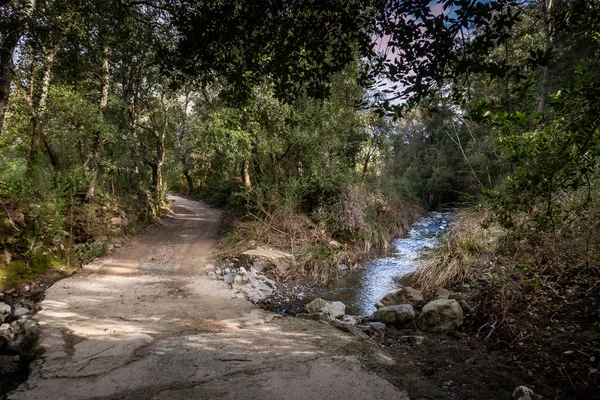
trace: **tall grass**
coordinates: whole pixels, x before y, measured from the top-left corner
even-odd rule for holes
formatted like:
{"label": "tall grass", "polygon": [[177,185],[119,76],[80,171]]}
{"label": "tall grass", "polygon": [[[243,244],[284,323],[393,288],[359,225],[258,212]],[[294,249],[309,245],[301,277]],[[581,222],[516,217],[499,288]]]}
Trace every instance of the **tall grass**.
{"label": "tall grass", "polygon": [[463,211],[458,214],[454,227],[446,237],[442,238],[438,246],[432,250],[428,258],[424,260],[419,268],[412,277],[413,284],[424,289],[431,289],[448,285],[465,279],[479,263],[481,256],[485,253],[493,253],[503,233],[502,229],[496,226],[487,226],[488,214],[474,211]]}

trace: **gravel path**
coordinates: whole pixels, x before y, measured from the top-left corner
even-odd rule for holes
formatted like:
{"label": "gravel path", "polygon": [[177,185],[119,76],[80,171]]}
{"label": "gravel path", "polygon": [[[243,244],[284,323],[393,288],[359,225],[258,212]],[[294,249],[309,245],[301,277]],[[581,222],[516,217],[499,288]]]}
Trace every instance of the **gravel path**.
{"label": "gravel path", "polygon": [[172,196],[174,212],[132,242],[73,276],[58,282],[48,290],[40,312],[36,316],[41,328],[40,346],[45,350],[43,357],[32,364],[32,373],[26,383],[9,395],[8,399],[166,399],[170,400],[185,399],[409,399],[406,394],[364,368],[359,357],[368,352],[366,344],[323,323],[290,318],[280,319],[244,300],[235,298],[224,282],[210,279],[206,274],[206,266],[218,232],[220,213],[199,202]]}

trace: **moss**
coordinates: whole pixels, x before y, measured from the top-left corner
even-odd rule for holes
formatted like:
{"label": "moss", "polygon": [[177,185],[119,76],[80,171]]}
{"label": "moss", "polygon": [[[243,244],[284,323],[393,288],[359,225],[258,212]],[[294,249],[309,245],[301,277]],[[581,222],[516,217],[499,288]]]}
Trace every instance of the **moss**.
{"label": "moss", "polygon": [[77,263],[74,267],[67,258],[52,256],[40,256],[33,259],[28,262],[22,259],[13,260],[7,265],[0,267],[0,290],[8,290],[19,286],[24,281],[33,279],[42,274],[54,271],[60,272],[66,275],[70,275],[77,270]]}

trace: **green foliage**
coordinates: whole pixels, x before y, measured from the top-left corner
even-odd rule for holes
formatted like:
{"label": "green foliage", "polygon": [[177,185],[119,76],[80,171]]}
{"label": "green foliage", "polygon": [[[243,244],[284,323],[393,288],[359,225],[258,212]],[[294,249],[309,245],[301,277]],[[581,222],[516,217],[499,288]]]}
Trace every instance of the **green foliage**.
{"label": "green foliage", "polygon": [[[538,117],[538,129],[518,133],[502,138],[501,143],[508,153],[514,167],[514,171],[497,190],[489,192],[489,196],[497,209],[498,217],[505,226],[515,227],[515,218],[520,218],[524,213],[529,217],[520,223],[537,231],[555,230],[560,225],[580,216],[589,204],[597,183],[600,158],[600,101],[600,80],[583,69],[579,69],[577,78],[566,88],[550,96],[547,102],[552,106],[553,116],[547,123],[544,116]],[[525,118],[516,114],[517,121]],[[580,192],[582,196],[574,196]]]}

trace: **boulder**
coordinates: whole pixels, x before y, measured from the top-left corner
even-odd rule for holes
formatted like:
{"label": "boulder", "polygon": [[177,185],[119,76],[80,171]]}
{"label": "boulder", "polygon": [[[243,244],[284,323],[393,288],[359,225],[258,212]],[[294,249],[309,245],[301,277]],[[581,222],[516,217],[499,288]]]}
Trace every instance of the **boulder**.
{"label": "boulder", "polygon": [[240,256],[240,261],[245,261],[251,265],[255,265],[254,269],[261,270],[260,265],[271,264],[280,267],[285,267],[294,263],[294,255],[282,251],[260,247],[256,248],[256,249],[243,252]]}
{"label": "boulder", "polygon": [[233,277],[233,281],[232,285],[235,286],[240,287],[238,286],[243,286],[245,285],[247,281],[246,278],[241,275],[235,275],[234,279]]}
{"label": "boulder", "polygon": [[223,279],[226,283],[231,284],[233,283],[234,279],[234,275],[233,275],[230,273],[226,273],[223,277]]}
{"label": "boulder", "polygon": [[311,314],[314,313],[322,313],[328,316],[328,318],[333,319],[343,316],[345,313],[345,306],[342,302],[336,301],[327,301],[320,298],[317,298],[305,306],[307,312]]}
{"label": "boulder", "polygon": [[405,304],[409,304],[413,306],[419,308],[423,306],[424,302],[423,296],[421,292],[417,290],[410,287],[404,287],[396,292],[390,293],[385,296],[374,306],[378,309],[384,307],[395,305]]}
{"label": "boulder", "polygon": [[403,304],[399,305],[395,305],[381,308],[373,313],[370,317],[371,321],[380,322],[390,325],[401,325],[408,322],[414,320],[416,315],[413,306],[409,304]]}
{"label": "boulder", "polygon": [[11,311],[11,306],[5,303],[1,302],[0,303],[0,323],[4,322],[5,319],[10,315]]}
{"label": "boulder", "polygon": [[511,396],[513,400],[531,400],[535,397],[534,391],[525,386],[517,386],[519,387],[515,388]]}
{"label": "boulder", "polygon": [[434,332],[447,332],[461,325],[462,325],[464,319],[463,312],[459,304],[456,300],[448,299],[440,299],[427,303],[424,307],[418,319],[418,325],[422,330]]}

